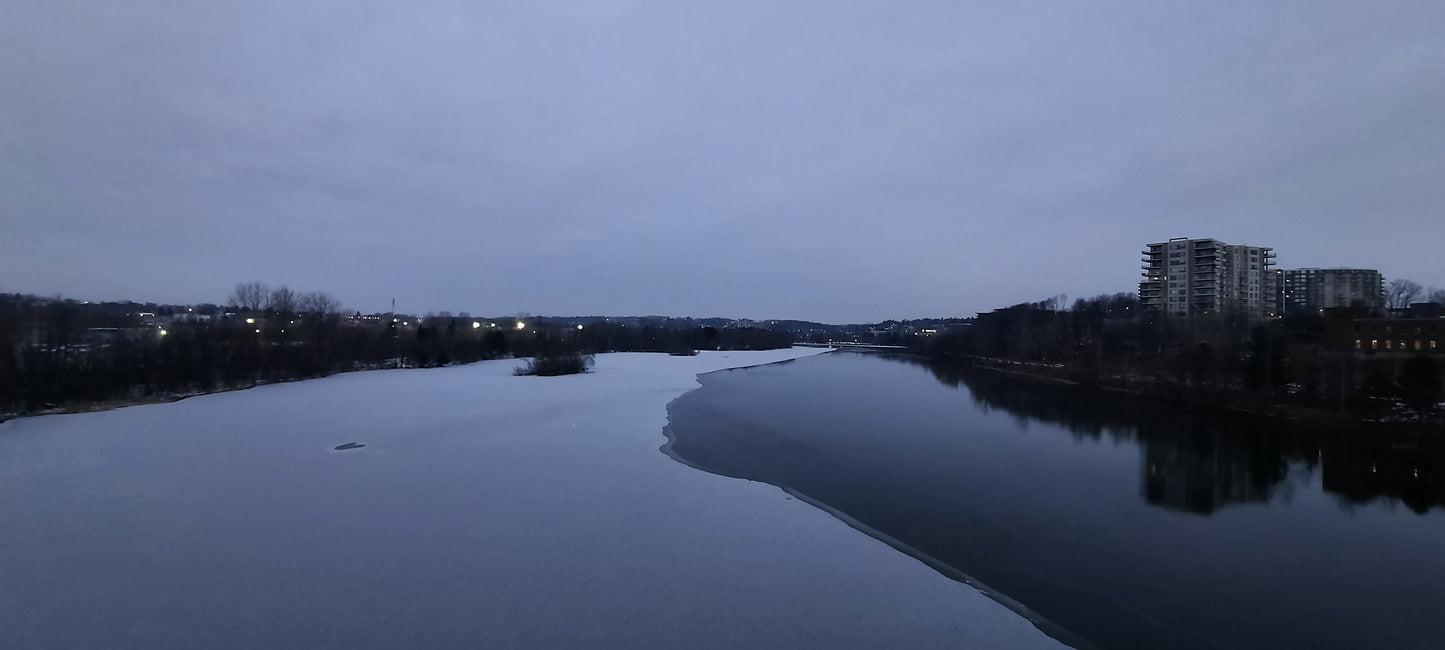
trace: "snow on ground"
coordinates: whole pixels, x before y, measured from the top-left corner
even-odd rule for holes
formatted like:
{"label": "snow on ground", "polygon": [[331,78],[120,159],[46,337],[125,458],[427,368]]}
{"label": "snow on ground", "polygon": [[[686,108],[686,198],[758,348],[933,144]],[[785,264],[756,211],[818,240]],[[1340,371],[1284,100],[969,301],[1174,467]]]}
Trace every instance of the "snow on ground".
{"label": "snow on ground", "polygon": [[[513,360],[436,369],[363,372],[99,413],[24,418],[0,424],[0,648],[278,648],[617,647],[621,648],[1060,647],[1022,618],[976,592],[768,485],[719,477],[683,466],[660,453],[668,402],[696,386],[697,373],[815,354],[819,349],[703,353],[693,358],[643,354],[602,354],[586,376],[512,377]],[[338,452],[335,447],[352,441],[366,446]]]}

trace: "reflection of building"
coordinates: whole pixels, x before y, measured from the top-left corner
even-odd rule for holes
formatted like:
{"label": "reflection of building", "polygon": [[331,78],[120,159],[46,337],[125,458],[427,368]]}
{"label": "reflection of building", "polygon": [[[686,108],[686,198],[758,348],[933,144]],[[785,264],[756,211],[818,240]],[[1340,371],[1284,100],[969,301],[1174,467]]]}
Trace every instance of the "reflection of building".
{"label": "reflection of building", "polygon": [[1184,412],[1151,398],[1085,393],[1074,387],[1001,373],[963,368],[947,364],[927,363],[936,378],[950,386],[964,385],[975,400],[991,409],[1001,409],[1018,417],[1056,424],[1078,437],[1097,438],[1107,435],[1120,442],[1130,441],[1140,446],[1140,494],[1150,505],[1206,515],[1232,504],[1269,501],[1288,473],[1287,454],[1297,459],[1302,455],[1289,447],[1281,436],[1282,423],[1206,409]]}
{"label": "reflection of building", "polygon": [[1276,315],[1278,290],[1277,275],[1272,268],[1274,255],[1271,248],[1228,244],[1212,239],[1175,238],[1166,242],[1149,244],[1143,253],[1143,278],[1139,287],[1140,300],[1146,311],[1179,317],[1189,317],[1235,312],[1252,317],[1268,317]]}
{"label": "reflection of building", "polygon": [[1318,311],[1328,308],[1353,307],[1377,311],[1384,308],[1382,275],[1376,270],[1343,268],[1321,269],[1308,268],[1283,270],[1283,290],[1285,306],[1287,310]]}
{"label": "reflection of building", "polygon": [[1269,501],[1276,485],[1286,476],[1287,468],[1281,455],[1258,445],[1258,441],[1245,440],[1222,432],[1196,433],[1180,433],[1176,436],[1140,440],[1143,447],[1141,475],[1144,498],[1153,505],[1207,515],[1224,506],[1235,503]]}
{"label": "reflection of building", "polygon": [[1397,440],[1370,435],[1329,437],[1313,426],[1284,420],[1235,415],[1209,409],[1181,413],[1178,409],[1152,400],[1121,395],[1089,394],[1074,387],[1022,377],[899,356],[884,359],[924,365],[946,386],[964,386],[978,403],[990,409],[1000,409],[1019,418],[1050,423],[1067,429],[1077,437],[1095,439],[1110,435],[1116,443],[1136,443],[1140,448],[1140,494],[1151,506],[1208,515],[1230,505],[1271,501],[1293,465],[1322,466],[1323,491],[1340,496],[1344,502],[1364,503],[1379,498],[1398,500],[1420,513],[1445,506],[1445,440]]}

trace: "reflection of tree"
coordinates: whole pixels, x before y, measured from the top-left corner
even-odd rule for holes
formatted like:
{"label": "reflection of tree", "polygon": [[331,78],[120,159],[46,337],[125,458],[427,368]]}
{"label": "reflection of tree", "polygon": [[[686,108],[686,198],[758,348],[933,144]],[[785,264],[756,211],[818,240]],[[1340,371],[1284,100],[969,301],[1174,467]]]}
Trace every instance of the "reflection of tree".
{"label": "reflection of tree", "polygon": [[1398,448],[1376,444],[1373,449],[1338,447],[1323,450],[1323,489],[1338,494],[1345,505],[1370,502],[1377,498],[1398,499],[1415,512],[1424,514],[1434,507],[1445,504],[1445,454],[1439,449]]}
{"label": "reflection of tree", "polygon": [[[1023,378],[999,372],[987,371],[929,360],[921,357],[898,355],[884,355],[890,359],[918,365],[929,370],[937,380],[950,387],[967,387],[976,405],[986,410],[1001,410],[1027,420],[1037,420],[1062,426],[1079,438],[1097,439],[1106,435],[1119,440],[1134,440],[1137,421],[1119,410],[1118,405],[1107,400],[1081,399],[1081,392],[1075,387],[1032,378]],[[1128,398],[1120,395],[1114,401]]]}
{"label": "reflection of tree", "polygon": [[1149,504],[1207,515],[1229,504],[1271,501],[1293,462],[1309,467],[1323,464],[1323,490],[1341,495],[1343,504],[1364,503],[1377,498],[1399,500],[1419,514],[1445,504],[1445,447],[1438,443],[1406,442],[1312,427],[1296,422],[1171,403],[1167,400],[1106,392],[989,370],[982,370],[906,356],[890,356],[891,359],[923,366],[945,385],[967,388],[979,407],[1064,427],[1079,438],[1136,442],[1142,447],[1140,491]]}

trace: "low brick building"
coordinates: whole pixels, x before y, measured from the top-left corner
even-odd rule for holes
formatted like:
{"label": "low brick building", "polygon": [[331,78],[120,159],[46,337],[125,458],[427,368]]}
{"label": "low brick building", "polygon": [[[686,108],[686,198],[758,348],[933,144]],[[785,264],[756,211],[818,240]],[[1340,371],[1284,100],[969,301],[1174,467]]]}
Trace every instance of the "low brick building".
{"label": "low brick building", "polygon": [[1357,319],[1345,314],[1328,314],[1326,330],[1330,348],[1336,350],[1352,350],[1364,354],[1413,354],[1420,353],[1431,355],[1445,354],[1441,344],[1445,341],[1445,318],[1397,318],[1379,319],[1373,318]]}

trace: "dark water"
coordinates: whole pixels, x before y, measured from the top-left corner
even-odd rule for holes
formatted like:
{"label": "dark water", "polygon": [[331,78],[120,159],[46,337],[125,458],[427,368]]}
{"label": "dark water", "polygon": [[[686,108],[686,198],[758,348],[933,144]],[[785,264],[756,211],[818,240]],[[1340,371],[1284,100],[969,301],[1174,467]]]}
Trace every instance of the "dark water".
{"label": "dark water", "polygon": [[704,375],[701,388],[677,400],[670,408],[671,455],[714,473],[772,483],[820,504],[955,577],[965,576],[1051,622],[1061,640],[1107,648],[1443,648],[1445,636],[1445,451],[1437,444],[1349,435],[1261,418],[1171,406],[987,372],[938,369],[905,358],[839,352],[782,364]]}

